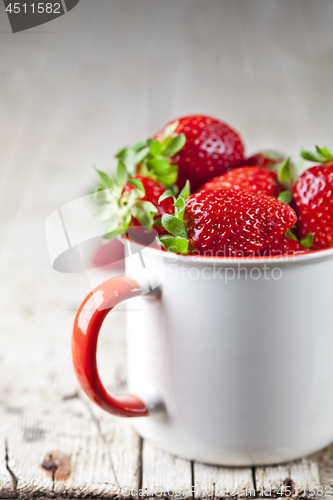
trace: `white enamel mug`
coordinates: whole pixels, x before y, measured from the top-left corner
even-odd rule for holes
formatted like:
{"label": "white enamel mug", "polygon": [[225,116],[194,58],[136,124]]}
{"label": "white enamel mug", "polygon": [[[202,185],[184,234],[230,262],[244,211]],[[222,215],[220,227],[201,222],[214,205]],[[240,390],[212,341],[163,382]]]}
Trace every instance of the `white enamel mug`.
{"label": "white enamel mug", "polygon": [[[313,452],[329,444],[333,438],[333,249],[286,257],[244,258],[222,258],[181,256],[126,241],[128,255],[126,259],[126,276],[111,279],[99,286],[85,299],[76,316],[73,337],[73,356],[75,371],[82,387],[91,399],[107,411],[122,416],[134,417],[133,423],[138,433],[164,450],[184,458],[214,464],[233,466],[263,465],[288,461]],[[131,307],[127,317],[128,339],[128,383],[130,394],[119,395],[107,393],[99,377],[96,362],[97,338],[104,318],[115,305],[129,298]]]}

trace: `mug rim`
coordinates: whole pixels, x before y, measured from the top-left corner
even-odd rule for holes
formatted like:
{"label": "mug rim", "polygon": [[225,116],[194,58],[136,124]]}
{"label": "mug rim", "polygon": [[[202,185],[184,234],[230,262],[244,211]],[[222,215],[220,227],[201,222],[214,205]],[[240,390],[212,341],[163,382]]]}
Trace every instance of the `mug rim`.
{"label": "mug rim", "polygon": [[127,236],[119,235],[118,238],[125,246],[125,241],[132,243],[141,247],[147,251],[154,253],[162,254],[166,259],[174,261],[182,261],[183,264],[189,263],[212,264],[217,263],[224,264],[257,264],[261,262],[268,263],[282,263],[297,264],[298,262],[315,261],[333,256],[333,247],[309,251],[304,253],[286,255],[270,256],[251,256],[237,257],[194,255],[179,254],[172,252],[164,251],[150,245],[145,245],[130,238]]}

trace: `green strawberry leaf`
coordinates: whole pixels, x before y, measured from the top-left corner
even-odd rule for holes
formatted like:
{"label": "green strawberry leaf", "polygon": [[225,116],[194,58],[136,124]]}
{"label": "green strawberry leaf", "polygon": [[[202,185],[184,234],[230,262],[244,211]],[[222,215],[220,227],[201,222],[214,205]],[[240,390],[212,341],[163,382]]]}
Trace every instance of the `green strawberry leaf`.
{"label": "green strawberry leaf", "polygon": [[170,166],[168,170],[167,170],[162,173],[156,174],[156,176],[157,180],[163,184],[173,184],[176,182],[178,175],[178,167],[176,166]]}
{"label": "green strawberry leaf", "polygon": [[153,217],[151,217],[150,213],[145,210],[138,207],[139,206],[134,206],[131,211],[132,215],[138,220],[141,225],[147,228],[151,228],[153,225]]}
{"label": "green strawberry leaf", "polygon": [[278,200],[286,204],[290,204],[292,200],[292,193],[289,191],[288,190],[280,192],[279,197],[278,195]]}
{"label": "green strawberry leaf", "polygon": [[164,159],[155,159],[147,160],[147,168],[157,174],[162,173],[162,174],[169,170],[171,166],[168,160],[163,158]]}
{"label": "green strawberry leaf", "polygon": [[116,158],[126,163],[129,160],[134,156],[134,154],[141,150],[148,143],[145,141],[140,141],[129,147],[126,147],[121,150],[117,153],[116,152],[115,158]]}
{"label": "green strawberry leaf", "polygon": [[179,125],[179,121],[175,121],[165,128],[164,135],[164,142],[171,136],[178,126]]}
{"label": "green strawberry leaf", "polygon": [[99,203],[101,203],[114,200],[114,196],[113,193],[111,193],[109,189],[106,189],[99,187],[95,189],[95,190],[92,194],[92,201]]}
{"label": "green strawberry leaf", "polygon": [[175,155],[176,153],[182,149],[185,144],[186,140],[186,139],[184,134],[179,134],[171,139],[164,148],[163,151],[163,155],[167,157],[171,157]]}
{"label": "green strawberry leaf", "polygon": [[174,193],[172,191],[168,189],[169,190],[167,190],[160,196],[158,200],[158,204],[160,204],[163,200],[168,198],[169,197],[175,198],[174,197]]}
{"label": "green strawberry leaf", "polygon": [[332,161],[333,159],[333,157],[330,151],[326,148],[321,148],[317,146],[316,145],[316,149],[319,154],[320,155],[324,157],[328,161]]}
{"label": "green strawberry leaf", "polygon": [[283,161],[279,167],[278,172],[278,179],[280,183],[287,186],[291,176],[290,163],[290,157],[289,157],[284,161]]}
{"label": "green strawberry leaf", "polygon": [[139,141],[135,143],[131,146],[131,150],[132,149],[136,152],[140,151],[140,150],[146,146],[147,142],[148,141]]}
{"label": "green strawberry leaf", "polygon": [[148,139],[147,142],[148,147],[150,148],[150,152],[153,157],[157,156],[161,154],[163,147],[163,146],[160,142],[155,139]]}
{"label": "green strawberry leaf", "polygon": [[120,219],[118,215],[114,213],[113,215],[107,223],[106,225],[105,232],[107,234],[113,231],[122,226]]}
{"label": "green strawberry leaf", "polygon": [[96,169],[96,166],[95,169],[99,176],[100,181],[102,185],[105,189],[109,189],[114,187],[114,181],[105,173]]}
{"label": "green strawberry leaf", "polygon": [[169,184],[171,185],[166,185],[166,188],[172,192],[174,197],[176,197],[179,191],[179,187],[175,184]]}
{"label": "green strawberry leaf", "polygon": [[174,204],[175,210],[175,215],[178,219],[183,220],[184,215],[185,211],[186,205],[185,201],[182,195],[180,195]]}
{"label": "green strawberry leaf", "polygon": [[119,221],[119,217],[115,210],[115,206],[110,203],[104,203],[99,209],[98,211],[93,214],[94,217],[102,221],[106,221],[110,219],[117,219],[117,221]]}
{"label": "green strawberry leaf", "polygon": [[154,221],[154,226],[163,227],[162,224],[162,217],[159,218],[155,220]]}
{"label": "green strawberry leaf", "polygon": [[305,236],[305,237],[300,240],[300,242],[303,246],[307,248],[311,248],[313,244],[313,239],[314,233],[310,233]]}
{"label": "green strawberry leaf", "polygon": [[107,232],[103,235],[103,239],[107,241],[106,242],[111,240],[112,239],[113,239],[127,230],[129,223],[126,223],[111,231]]}
{"label": "green strawberry leaf", "polygon": [[188,179],[185,184],[185,185],[180,193],[180,197],[181,196],[186,200],[190,195],[190,182]]}
{"label": "green strawberry leaf", "polygon": [[134,186],[137,189],[142,193],[141,197],[145,195],[145,189],[143,185],[141,180],[133,178],[134,179],[128,179],[127,183]]}
{"label": "green strawberry leaf", "polygon": [[186,227],[185,222],[181,220],[177,217],[172,215],[166,214],[165,213],[162,217],[162,224],[165,229],[170,233],[176,236],[178,236],[182,238],[188,238],[187,228]]}
{"label": "green strawberry leaf", "polygon": [[287,231],[283,236],[294,240],[297,241],[298,241],[297,237],[292,233],[289,231]]}
{"label": "green strawberry leaf", "polygon": [[134,156],[135,152],[136,151],[132,148],[134,147],[126,147],[119,151],[115,156],[115,158],[124,162],[125,163],[130,160]]}
{"label": "green strawberry leaf", "polygon": [[301,153],[301,157],[304,159],[309,161],[322,163],[328,160],[321,154],[317,154],[307,151],[302,148]]}
{"label": "green strawberry leaf", "polygon": [[119,186],[124,187],[126,183],[129,176],[125,165],[122,160],[119,160],[117,167],[116,174],[116,180]]}
{"label": "green strawberry leaf", "polygon": [[156,214],[158,211],[154,204],[149,201],[145,201],[139,200],[138,202],[137,200],[136,206],[143,210],[143,211],[153,219],[153,218]]}
{"label": "green strawberry leaf", "polygon": [[132,161],[132,165],[136,166],[137,165],[141,163],[147,156],[150,152],[150,148],[148,147],[144,147],[144,148],[138,151],[135,155]]}
{"label": "green strawberry leaf", "polygon": [[188,240],[183,238],[167,236],[168,235],[163,235],[158,238],[158,239],[166,250],[172,252],[183,254],[187,254],[188,250]]}

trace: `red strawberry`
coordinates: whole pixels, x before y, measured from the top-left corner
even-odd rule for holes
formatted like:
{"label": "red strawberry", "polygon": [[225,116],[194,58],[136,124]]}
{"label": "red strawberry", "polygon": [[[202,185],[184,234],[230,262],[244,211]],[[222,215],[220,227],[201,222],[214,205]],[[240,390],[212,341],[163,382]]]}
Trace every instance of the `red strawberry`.
{"label": "red strawberry", "polygon": [[277,198],[280,192],[284,189],[279,182],[276,173],[266,168],[253,166],[246,167],[238,167],[226,173],[207,182],[201,189],[206,189],[210,190],[219,189],[230,189],[252,191],[259,195],[264,194],[273,196]]}
{"label": "red strawberry", "polygon": [[262,151],[255,154],[243,161],[241,165],[255,166],[268,167],[280,163],[285,160],[285,156],[280,153],[273,151],[267,150],[269,151]]}
{"label": "red strawberry", "polygon": [[186,138],[186,142],[182,149],[172,158],[171,163],[178,165],[179,169],[177,185],[182,188],[188,178],[193,192],[197,190],[206,182],[210,179],[225,172],[230,168],[240,163],[243,158],[244,152],[244,147],[239,134],[226,124],[216,119],[202,115],[190,115],[171,122],[155,137],[162,142],[165,129],[173,123],[179,122],[173,134],[184,134]]}
{"label": "red strawberry", "polygon": [[293,206],[298,218],[297,229],[298,237],[303,238],[310,233],[313,233],[313,248],[319,249],[333,246],[333,163],[326,163],[319,166],[315,166],[307,170],[299,177],[293,191]]}
{"label": "red strawberry", "polygon": [[195,253],[219,256],[246,256],[255,255],[277,238],[281,236],[291,228],[296,222],[296,215],[291,207],[270,196],[263,195],[259,196],[251,192],[223,189],[212,191],[201,191],[191,196],[186,203],[187,228],[189,240],[189,253]]}
{"label": "red strawberry", "polygon": [[[165,191],[165,187],[160,184],[151,178],[139,175],[137,175],[130,178],[140,180],[145,190],[145,195],[140,199],[143,201],[150,201],[156,207],[158,211],[155,218],[159,218],[165,213],[172,214],[174,210],[173,203],[172,199],[168,198],[164,200],[159,204],[158,203],[159,198]],[[123,194],[125,194],[136,188],[132,185],[127,183],[124,188]]]}
{"label": "red strawberry", "polygon": [[[167,198],[159,204],[158,201],[160,196],[165,192],[165,188],[160,184],[154,180],[148,177],[138,175],[130,178],[140,180],[145,190],[145,195],[139,200],[144,201],[148,201],[152,203],[158,210],[154,217],[154,221],[158,219],[164,214],[174,214],[174,209],[173,202],[172,198]],[[127,183],[125,186],[122,194],[125,195],[136,188],[132,185]],[[139,221],[136,218],[132,217],[131,225],[140,225]],[[155,226],[155,228],[160,235],[165,232],[163,228]]]}
{"label": "red strawberry", "polygon": [[308,252],[308,249],[304,247],[301,243],[291,238],[287,237],[280,237],[273,241],[257,254],[263,256],[274,256],[291,255]]}

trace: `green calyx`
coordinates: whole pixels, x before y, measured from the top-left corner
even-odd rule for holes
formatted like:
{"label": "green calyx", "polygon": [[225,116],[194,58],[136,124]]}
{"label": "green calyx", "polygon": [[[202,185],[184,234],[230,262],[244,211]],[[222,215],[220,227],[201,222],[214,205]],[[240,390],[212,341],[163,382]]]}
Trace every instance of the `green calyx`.
{"label": "green calyx", "polygon": [[291,176],[290,161],[290,157],[287,158],[287,159],[282,162],[279,166],[278,171],[277,173],[279,182],[285,186],[287,186]]}
{"label": "green calyx", "polygon": [[288,190],[290,191],[294,182],[297,178],[297,172],[294,164],[290,161],[291,157],[288,157],[281,163],[275,166],[279,182]]}
{"label": "green calyx", "polygon": [[[151,202],[142,200],[145,195],[145,190],[141,180],[132,177],[138,174],[151,178],[165,185],[173,197],[179,190],[175,183],[178,175],[178,166],[170,164],[169,159],[181,150],[185,143],[185,136],[181,134],[171,137],[179,123],[175,122],[165,129],[163,143],[153,138],[138,142],[119,151],[115,156],[118,160],[115,177],[111,178],[108,174],[96,169],[99,177],[100,185],[93,194],[93,199],[101,206],[93,216],[107,223],[103,239],[107,241],[126,231],[133,217],[150,232],[154,224],[161,225],[161,219],[153,221],[158,210]],[[125,184],[130,184],[134,188],[124,193]]]}
{"label": "green calyx", "polygon": [[125,166],[130,175],[134,175],[138,173],[143,176],[150,177],[166,186],[172,185],[176,182],[178,175],[178,166],[171,164],[169,160],[182,149],[186,141],[184,134],[179,134],[173,137],[171,137],[178,125],[178,122],[175,122],[167,128],[164,135],[163,142],[159,142],[156,138],[152,138],[142,141],[123,149],[116,154],[116,158],[122,162]]}
{"label": "green calyx", "polygon": [[279,193],[278,200],[286,204],[290,204],[292,200],[292,187],[293,183],[297,176],[294,165],[290,160],[290,156],[281,163],[275,166],[275,171],[276,171],[279,182],[286,189]]}
{"label": "green calyx", "polygon": [[[150,231],[154,223],[154,217],[157,213],[157,209],[151,202],[142,200],[145,195],[145,190],[142,182],[138,179],[129,179],[129,174],[123,162],[119,159],[115,179],[113,179],[103,172],[97,170],[100,180],[101,186],[97,188],[93,194],[93,198],[100,206],[98,210],[94,215],[98,219],[106,222],[105,234],[103,236],[104,241],[108,241],[126,231],[133,217],[137,219],[141,225],[145,226]],[[131,185],[135,188],[124,193],[123,190],[126,183]]]}
{"label": "green calyx", "polygon": [[298,242],[298,239],[292,232],[288,231],[282,236],[288,238],[293,239],[293,240]]}
{"label": "green calyx", "polygon": [[314,233],[310,233],[305,236],[305,237],[300,240],[300,242],[303,246],[307,248],[311,248],[313,244],[313,241]]}
{"label": "green calyx", "polygon": [[316,146],[316,153],[313,153],[309,151],[307,151],[302,148],[301,153],[301,157],[306,160],[318,163],[324,163],[333,161],[333,156],[331,152],[325,147],[322,147]]}
{"label": "green calyx", "polygon": [[302,149],[300,154],[301,158],[296,166],[297,173],[297,177],[300,177],[309,167],[308,161],[323,164],[328,163],[333,161],[333,155],[326,147],[322,147],[316,146],[316,152],[312,152]]}
{"label": "green calyx", "polygon": [[286,190],[279,193],[278,200],[286,204],[290,204],[292,200],[292,195],[291,191],[287,190]]}
{"label": "green calyx", "polygon": [[167,251],[186,255],[188,252],[188,240],[185,239],[180,237],[175,236],[171,236],[163,235],[158,238],[162,245]]}
{"label": "green calyx", "polygon": [[172,252],[183,254],[188,254],[188,234],[185,222],[184,221],[185,210],[186,206],[185,199],[189,197],[190,193],[190,185],[188,180],[177,199],[175,197],[171,190],[167,190],[159,197],[159,204],[166,198],[171,197],[174,199],[174,203],[175,211],[174,215],[164,214],[160,220],[160,224],[170,235],[163,235],[157,238],[166,250]]}
{"label": "green calyx", "polygon": [[290,231],[287,231],[283,236],[294,240],[298,242],[303,246],[306,248],[311,248],[313,244],[313,241],[314,233],[310,233],[300,240]]}

